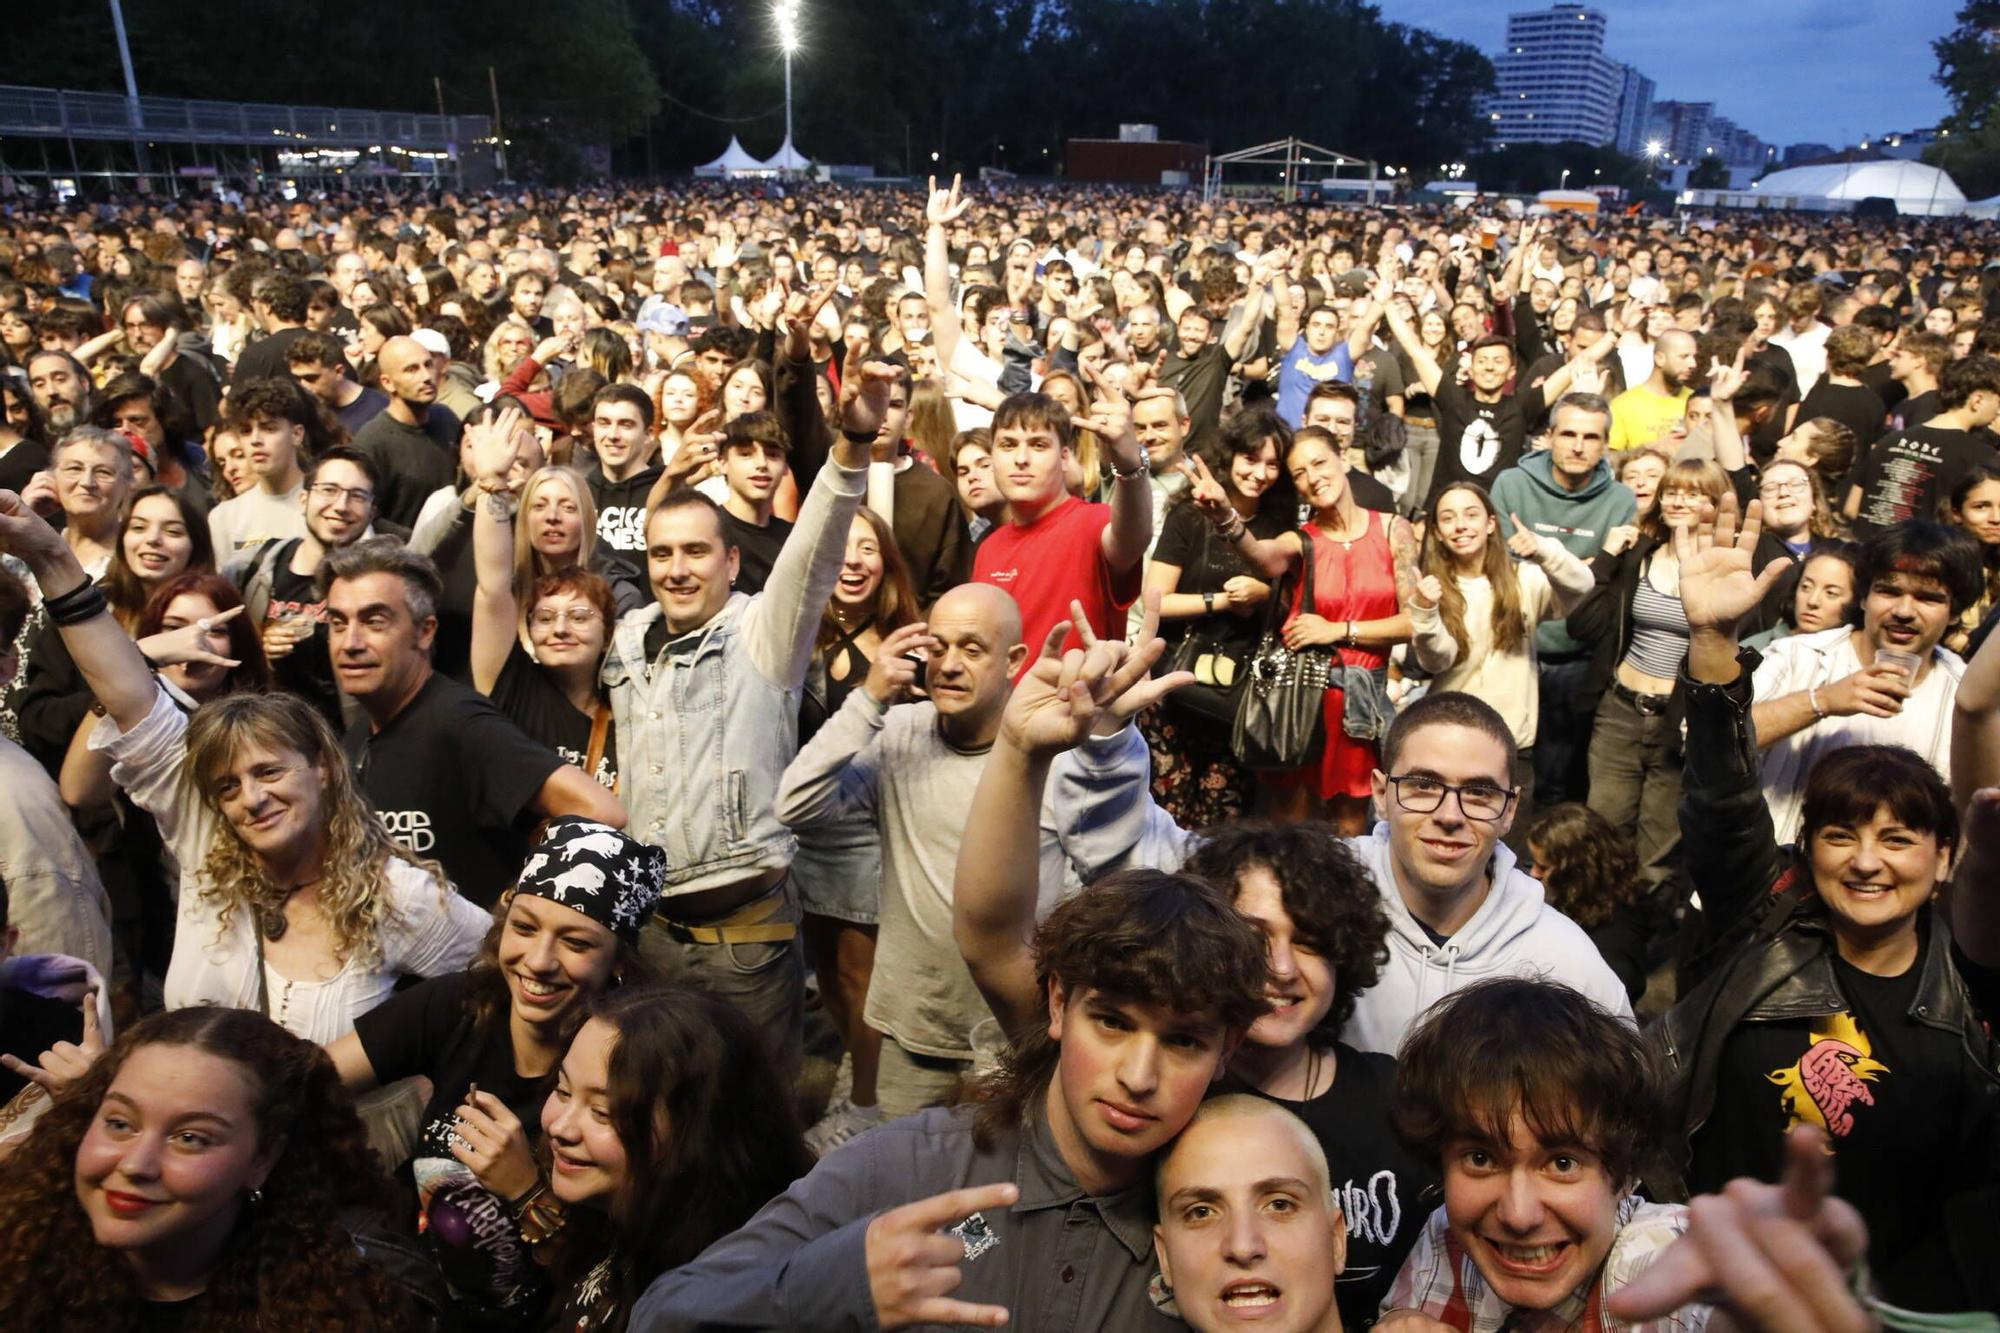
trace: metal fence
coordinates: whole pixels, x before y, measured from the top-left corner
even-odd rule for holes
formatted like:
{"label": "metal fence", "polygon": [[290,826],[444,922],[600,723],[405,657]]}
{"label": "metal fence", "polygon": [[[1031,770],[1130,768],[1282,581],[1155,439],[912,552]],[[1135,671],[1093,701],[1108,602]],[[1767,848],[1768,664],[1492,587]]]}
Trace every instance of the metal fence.
{"label": "metal fence", "polygon": [[491,133],[487,116],[446,116],[337,108],[200,100],[144,96],[135,105],[122,95],[0,85],[0,135],[230,144],[289,144],[438,151],[483,139]]}

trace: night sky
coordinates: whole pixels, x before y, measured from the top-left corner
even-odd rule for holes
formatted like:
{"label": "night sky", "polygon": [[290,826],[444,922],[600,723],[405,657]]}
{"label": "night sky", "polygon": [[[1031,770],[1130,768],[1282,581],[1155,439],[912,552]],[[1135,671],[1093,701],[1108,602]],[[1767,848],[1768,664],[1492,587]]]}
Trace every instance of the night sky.
{"label": "night sky", "polygon": [[[1656,98],[1717,103],[1717,111],[1771,143],[1824,142],[1839,146],[1861,137],[1930,126],[1950,110],[1941,88],[1931,80],[1937,66],[1929,43],[1952,29],[1959,0],[1585,0],[1607,17],[1606,55],[1635,65],[1656,82]],[[1384,17],[1472,43],[1490,55],[1501,47],[1507,13],[1550,7],[1552,0],[1515,4],[1502,0],[1375,0]]]}

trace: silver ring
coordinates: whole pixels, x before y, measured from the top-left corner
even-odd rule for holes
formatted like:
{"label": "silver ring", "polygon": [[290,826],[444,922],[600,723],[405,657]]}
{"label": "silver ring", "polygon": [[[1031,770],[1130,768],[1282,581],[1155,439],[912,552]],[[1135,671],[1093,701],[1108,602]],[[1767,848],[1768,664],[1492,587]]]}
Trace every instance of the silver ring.
{"label": "silver ring", "polygon": [[209,617],[200,617],[194,622],[198,628],[206,632],[212,630],[213,626]]}

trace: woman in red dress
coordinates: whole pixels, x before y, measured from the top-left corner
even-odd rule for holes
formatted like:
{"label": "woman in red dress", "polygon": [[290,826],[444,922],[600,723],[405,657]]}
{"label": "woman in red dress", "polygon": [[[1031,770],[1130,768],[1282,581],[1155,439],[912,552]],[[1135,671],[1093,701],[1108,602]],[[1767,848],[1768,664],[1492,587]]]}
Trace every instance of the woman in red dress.
{"label": "woman in red dress", "polygon": [[1332,647],[1338,677],[1324,699],[1322,739],[1302,769],[1268,779],[1264,795],[1268,813],[1280,818],[1326,817],[1352,835],[1368,828],[1371,777],[1379,762],[1379,738],[1394,714],[1384,689],[1389,649],[1411,637],[1411,622],[1404,608],[1416,581],[1417,542],[1410,524],[1402,518],[1361,508],[1350,489],[1343,449],[1326,429],[1309,425],[1296,431],[1284,463],[1312,517],[1305,528],[1261,540],[1250,534],[1216,482],[1198,461],[1189,467],[1194,500],[1255,569],[1274,581],[1296,569],[1309,548],[1313,559],[1314,605],[1302,607],[1303,579],[1296,582],[1283,634],[1289,648]]}

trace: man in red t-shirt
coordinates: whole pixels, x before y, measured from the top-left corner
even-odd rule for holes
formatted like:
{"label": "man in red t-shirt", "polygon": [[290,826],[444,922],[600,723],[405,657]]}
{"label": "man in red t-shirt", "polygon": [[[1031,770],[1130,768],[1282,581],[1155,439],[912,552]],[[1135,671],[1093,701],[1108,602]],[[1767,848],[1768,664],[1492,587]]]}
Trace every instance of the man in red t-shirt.
{"label": "man in red t-shirt", "polygon": [[[1071,601],[1080,602],[1095,632],[1107,638],[1124,638],[1125,611],[1141,593],[1144,557],[1152,534],[1152,502],[1146,455],[1130,424],[1130,407],[1121,391],[1099,381],[1100,395],[1087,422],[1071,418],[1061,404],[1040,393],[1010,395],[997,409],[992,424],[994,481],[1008,506],[1009,521],[988,534],[977,550],[972,579],[998,586],[1011,595],[1020,608],[1025,642],[1037,649],[1054,627],[1069,619]],[[1108,445],[1114,473],[1112,503],[1091,503],[1067,494],[1065,472],[1076,426],[1086,426]]]}
{"label": "man in red t-shirt", "polygon": [[[1153,537],[1152,487],[1146,454],[1132,426],[1130,402],[1123,391],[1088,372],[1099,393],[1088,419],[1071,417],[1063,405],[1040,393],[1019,393],[1002,400],[991,421],[993,475],[1011,520],[988,534],[976,550],[973,580],[995,585],[1011,595],[1020,610],[1028,658],[1014,676],[1017,680],[1038,655],[1048,633],[1070,618],[1071,600],[1080,602],[1094,631],[1107,638],[1125,638],[1125,611],[1140,595],[1145,555]],[[951,366],[964,331],[949,292],[948,230],[971,206],[955,176],[949,190],[938,190],[933,178],[926,210],[925,290],[939,366]],[[1089,429],[1107,445],[1115,477],[1110,505],[1085,502],[1067,494],[1065,464],[1071,461],[1074,429]]]}

